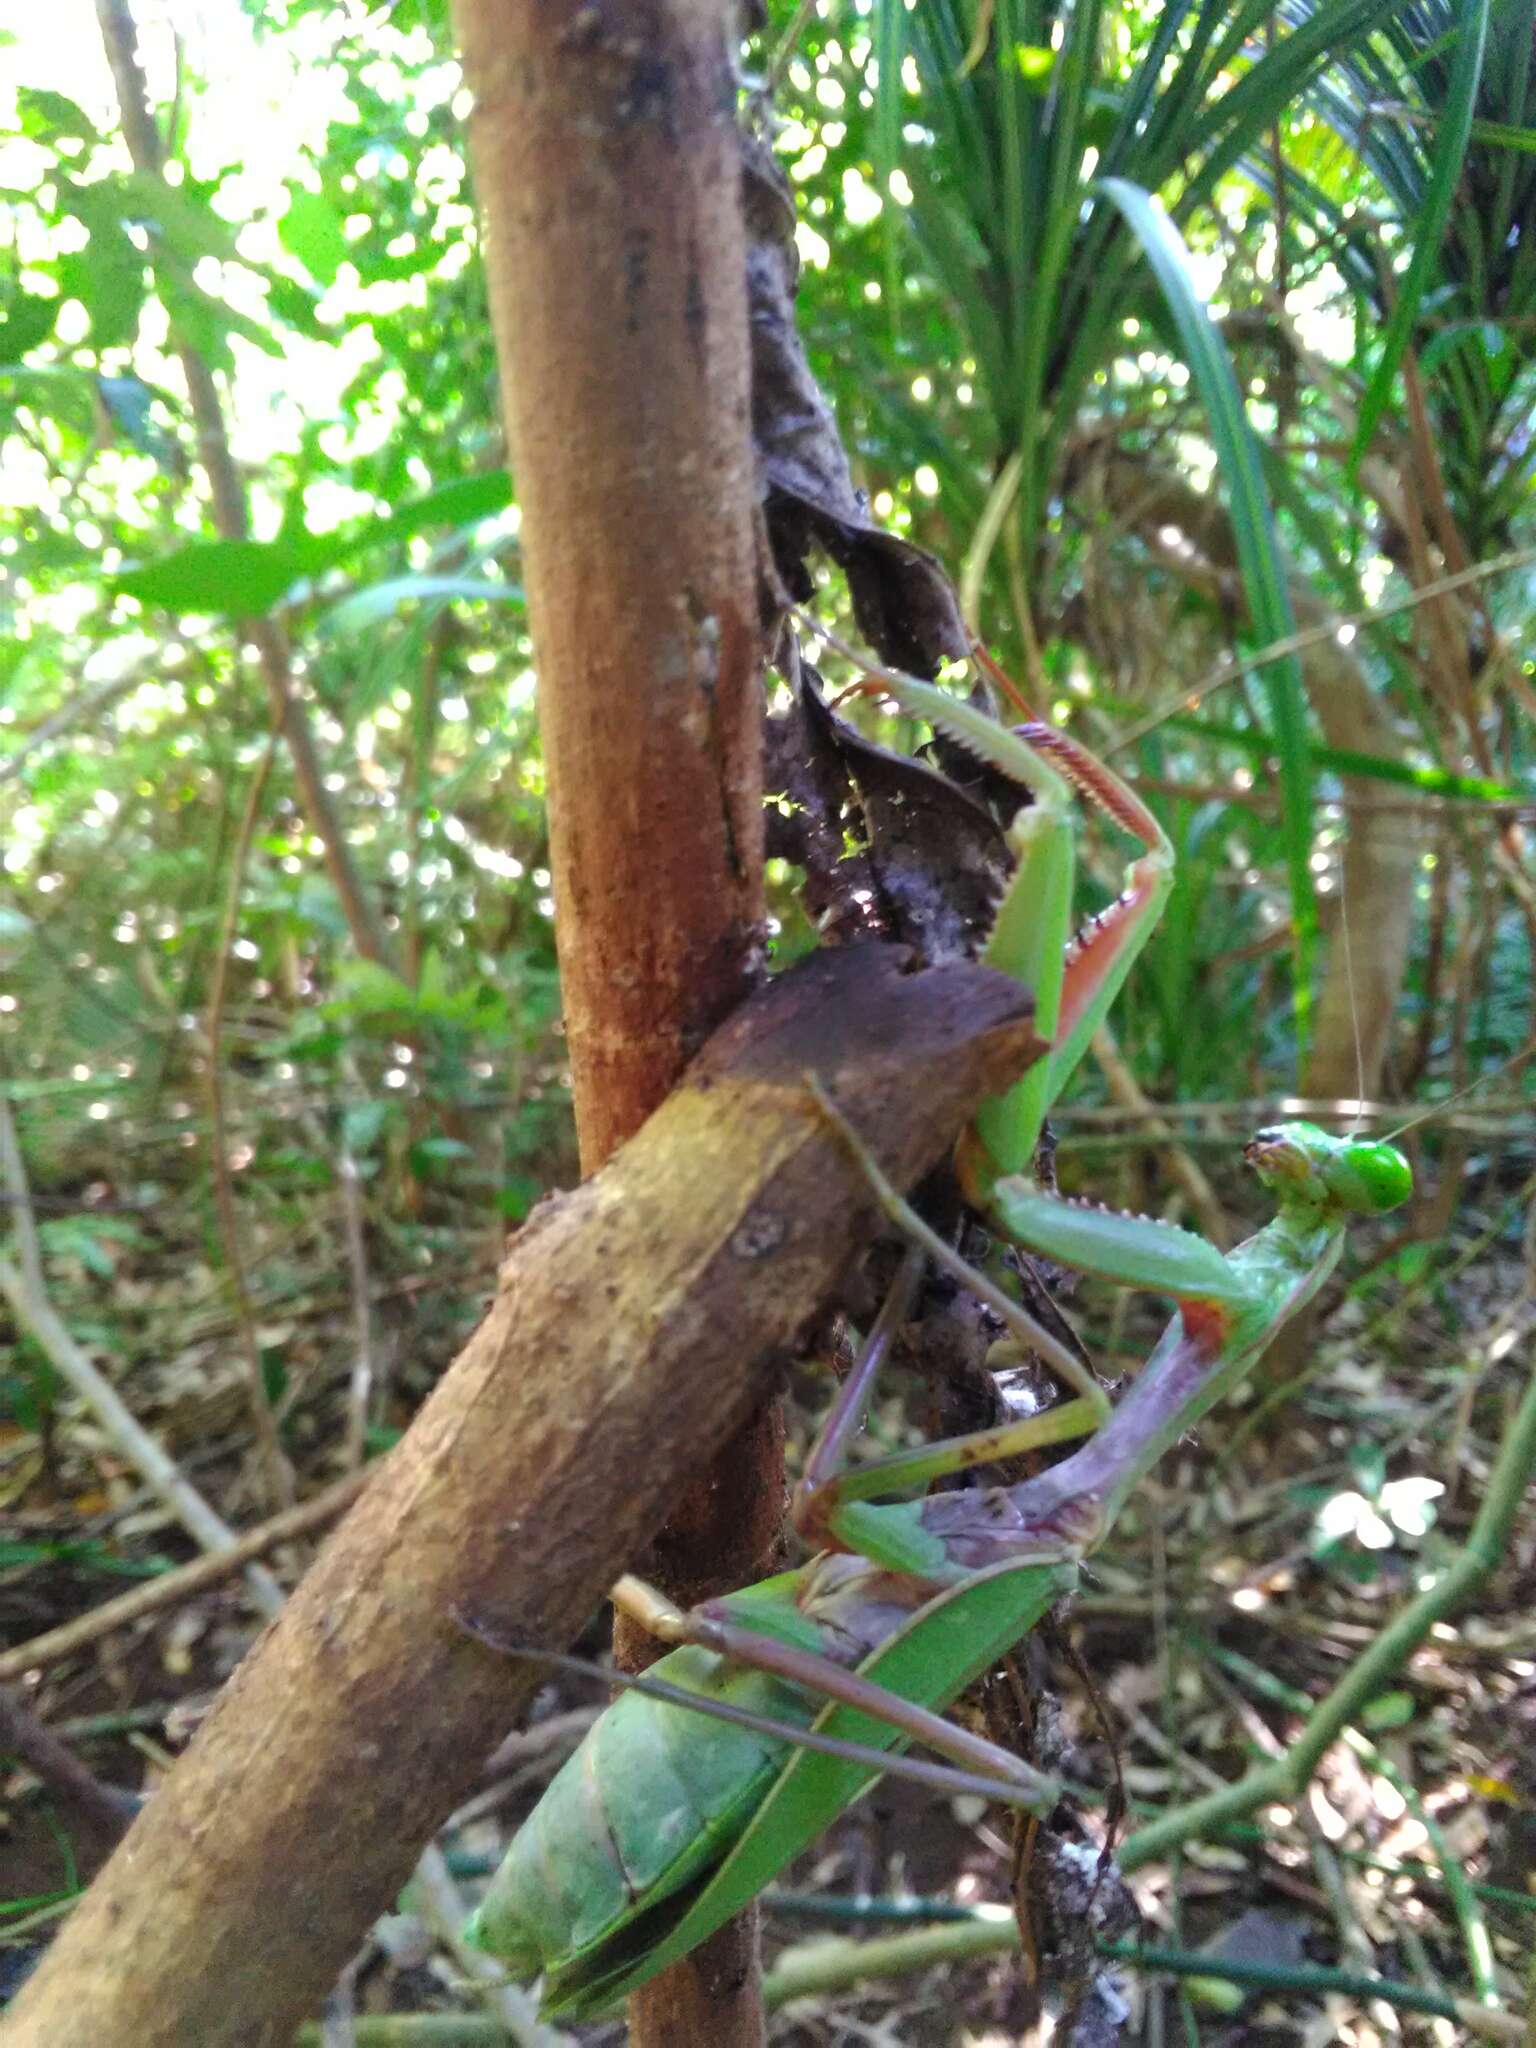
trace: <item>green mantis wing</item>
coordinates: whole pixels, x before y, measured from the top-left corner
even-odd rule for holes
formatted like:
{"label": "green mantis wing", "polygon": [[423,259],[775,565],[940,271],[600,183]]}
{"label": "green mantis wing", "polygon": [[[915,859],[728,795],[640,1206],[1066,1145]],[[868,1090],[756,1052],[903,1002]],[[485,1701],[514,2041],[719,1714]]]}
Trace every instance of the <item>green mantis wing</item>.
{"label": "green mantis wing", "polygon": [[[859,1764],[802,1750],[794,1753],[752,1815],[736,1845],[689,1903],[686,1891],[669,1903],[685,1908],[671,1930],[660,1934],[653,1918],[646,1931],[650,1944],[640,1954],[621,1928],[610,1942],[550,1971],[543,2006],[552,2016],[592,2017],[608,2009],[709,1935],[744,1906],[841,1811],[851,1804],[879,1775],[879,1764]],[[934,1597],[860,1667],[861,1675],[913,1702],[942,1710],[1036,1624],[1047,1609],[1076,1583],[1074,1566],[1004,1563]],[[899,1731],[847,1707],[828,1707],[813,1724],[818,1730],[879,1750],[895,1749],[906,1741]]]}

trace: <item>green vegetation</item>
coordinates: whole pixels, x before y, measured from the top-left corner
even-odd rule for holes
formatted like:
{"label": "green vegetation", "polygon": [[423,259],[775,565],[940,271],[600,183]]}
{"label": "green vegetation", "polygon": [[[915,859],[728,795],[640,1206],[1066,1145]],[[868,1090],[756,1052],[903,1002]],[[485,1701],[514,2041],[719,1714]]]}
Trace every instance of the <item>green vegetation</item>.
{"label": "green vegetation", "polygon": [[[1296,1115],[1401,1139],[1417,1188],[1400,1216],[1359,1226],[1338,1269],[1236,1402],[1127,1506],[1061,1641],[1027,1672],[1064,1702],[1072,1781],[1126,1782],[1128,1854],[1180,1979],[1154,1982],[1145,2038],[1231,2039],[1198,1987],[1272,1961],[1277,2000],[1363,2040],[1372,1979],[1419,2042],[1452,2011],[1475,2036],[1518,2040],[1532,1773],[1529,1628],[1519,1581],[1536,1274],[1536,973],[1536,0],[775,0],[743,49],[740,102],[794,196],[798,331],[872,524],[943,565],[962,614],[1029,706],[1122,776],[1172,850],[1167,902],[1052,1120],[1062,1189],[1233,1242],[1263,1221],[1239,1168],[1251,1132]],[[578,1172],[555,954],[555,888],[525,563],[448,1],[216,0],[190,13],[57,0],[0,35],[0,1687],[38,1672],[0,1728],[13,1798],[0,1818],[0,1919],[20,1955],[93,1872],[178,1698],[215,1689],[304,1563],[294,1544],[155,1605],[165,1575],[356,1473],[397,1440],[482,1313],[508,1230]],[[998,863],[985,817],[815,720],[783,644],[767,681],[770,966],[860,931],[939,952],[978,935]],[[845,2007],[904,2041],[1011,2039],[1024,2022],[1006,1934],[964,1929],[913,1985],[809,1974],[782,2039],[834,2038]],[[793,1882],[1006,1901],[1011,1871],[997,1839],[900,1790],[838,1825]],[[867,1421],[880,1454],[996,1423],[980,1305],[952,1386],[919,1340]],[[813,520],[812,593],[789,625],[833,694],[877,639],[847,536]],[[1069,1303],[1087,1366],[1112,1380],[1153,1351],[1157,1316],[1093,1283]],[[868,740],[910,755],[929,740],[921,688],[839,707]],[[359,1975],[360,2015],[451,2002],[377,1941]],[[1125,847],[1100,818],[1063,883],[1081,917],[1115,892]],[[427,1859],[402,1904],[462,1970],[448,1866]],[[1056,1957],[1065,1864],[1020,1877],[1028,1953]],[[1029,1750],[1018,1671],[978,1705],[991,1740]],[[27,1660],[19,1648],[121,1596],[123,1619]],[[792,1463],[831,1397],[809,1374],[793,1386]],[[1008,821],[1009,808],[940,737],[934,763]],[[517,1820],[561,1757],[533,1732]],[[888,618],[916,608],[909,552],[889,557]],[[31,1740],[34,1722],[76,1751],[94,1794]],[[546,1701],[575,1741],[584,1692]],[[506,2038],[551,2040],[519,2005]]]}

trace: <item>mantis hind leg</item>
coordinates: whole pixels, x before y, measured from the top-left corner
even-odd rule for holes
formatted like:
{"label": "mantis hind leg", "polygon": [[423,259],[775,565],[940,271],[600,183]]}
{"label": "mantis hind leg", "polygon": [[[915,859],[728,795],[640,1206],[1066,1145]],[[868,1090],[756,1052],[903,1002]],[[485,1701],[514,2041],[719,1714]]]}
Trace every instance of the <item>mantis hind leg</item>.
{"label": "mantis hind leg", "polygon": [[[1038,1813],[1048,1813],[1060,1797],[1061,1786],[997,1745],[841,1665],[823,1653],[746,1626],[733,1618],[730,1596],[685,1612],[640,1580],[626,1574],[611,1590],[613,1603],[641,1623],[648,1632],[674,1645],[694,1644],[858,1712],[950,1760],[974,1778],[966,1789],[984,1791]],[[798,1741],[801,1731],[785,1726],[785,1740]]]}

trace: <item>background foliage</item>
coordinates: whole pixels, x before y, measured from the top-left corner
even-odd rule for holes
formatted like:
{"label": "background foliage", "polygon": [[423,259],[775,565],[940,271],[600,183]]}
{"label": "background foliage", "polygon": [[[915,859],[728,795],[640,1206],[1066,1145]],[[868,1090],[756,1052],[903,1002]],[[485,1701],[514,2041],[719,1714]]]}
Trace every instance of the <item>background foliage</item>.
{"label": "background foliage", "polygon": [[[1536,66],[1532,1],[1184,0],[828,0],[781,7],[748,57],[747,106],[769,125],[800,210],[801,328],[876,516],[950,565],[976,624],[1048,713],[1110,756],[1156,803],[1181,854],[1176,897],[1114,1020],[1122,1055],[1063,1118],[1062,1174],[1109,1200],[1170,1200],[1135,1090],[1186,1108],[1179,1134],[1238,1209],[1224,1163],[1263,1110],[1292,1095],[1371,1100],[1406,1118],[1480,1079],[1488,1088],[1416,1137],[1430,1192],[1334,1310],[1364,1412],[1346,1446],[1325,1392],[1271,1536],[1368,1585],[1427,1534],[1402,1487],[1478,1473],[1507,1395],[1500,1369],[1529,1331],[1532,1096],[1509,1062],[1532,1036],[1536,299]],[[0,107],[0,1088],[15,1114],[57,1303],[159,1433],[219,1466],[236,1517],[265,1503],[240,1451],[265,1400],[285,1456],[317,1476],[391,1437],[475,1313],[504,1225],[571,1172],[529,645],[449,34],[435,0],[369,11],[313,0],[142,9],[153,152],[136,145],[84,0],[61,0],[6,33],[10,94]],[[0,1350],[0,1497],[18,1514],[7,1591],[23,1634],[99,1595],[101,1574],[147,1567],[121,1522],[122,1488],[33,1344]],[[1397,1344],[1428,1328],[1412,1394],[1389,1395],[1361,1330]],[[1140,1338],[1090,1305],[1107,1358]],[[807,937],[780,874],[782,944]]]}

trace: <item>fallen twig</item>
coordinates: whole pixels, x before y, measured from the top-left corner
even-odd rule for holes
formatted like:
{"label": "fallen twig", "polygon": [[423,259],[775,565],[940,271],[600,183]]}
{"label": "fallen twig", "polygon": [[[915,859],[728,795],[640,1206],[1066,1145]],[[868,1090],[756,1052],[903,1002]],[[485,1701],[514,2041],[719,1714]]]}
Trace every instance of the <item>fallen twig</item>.
{"label": "fallen twig", "polygon": [[221,1582],[248,1563],[286,1542],[315,1532],[343,1514],[363,1488],[367,1473],[352,1473],[318,1494],[268,1519],[226,1547],[148,1581],[0,1655],[0,1682],[11,1680],[57,1662],[152,1613],[181,1602]]}
{"label": "fallen twig", "polygon": [[[200,1545],[209,1552],[229,1552],[239,1538],[183,1474],[155,1437],[138,1422],[115,1389],[74,1339],[49,1303],[27,1183],[8,1103],[0,1097],[0,1170],[12,1196],[11,1212],[21,1269],[0,1257],[0,1287],[22,1327],[37,1341],[66,1382],[80,1395],[117,1448]],[[267,1614],[275,1613],[284,1599],[279,1585],[264,1569],[253,1565],[245,1575],[253,1600]]]}
{"label": "fallen twig", "polygon": [[133,1802],[120,1799],[94,1776],[10,1688],[0,1686],[0,1755],[9,1755],[25,1763],[51,1789],[79,1811],[109,1841],[114,1841],[124,1832],[132,1816]]}

